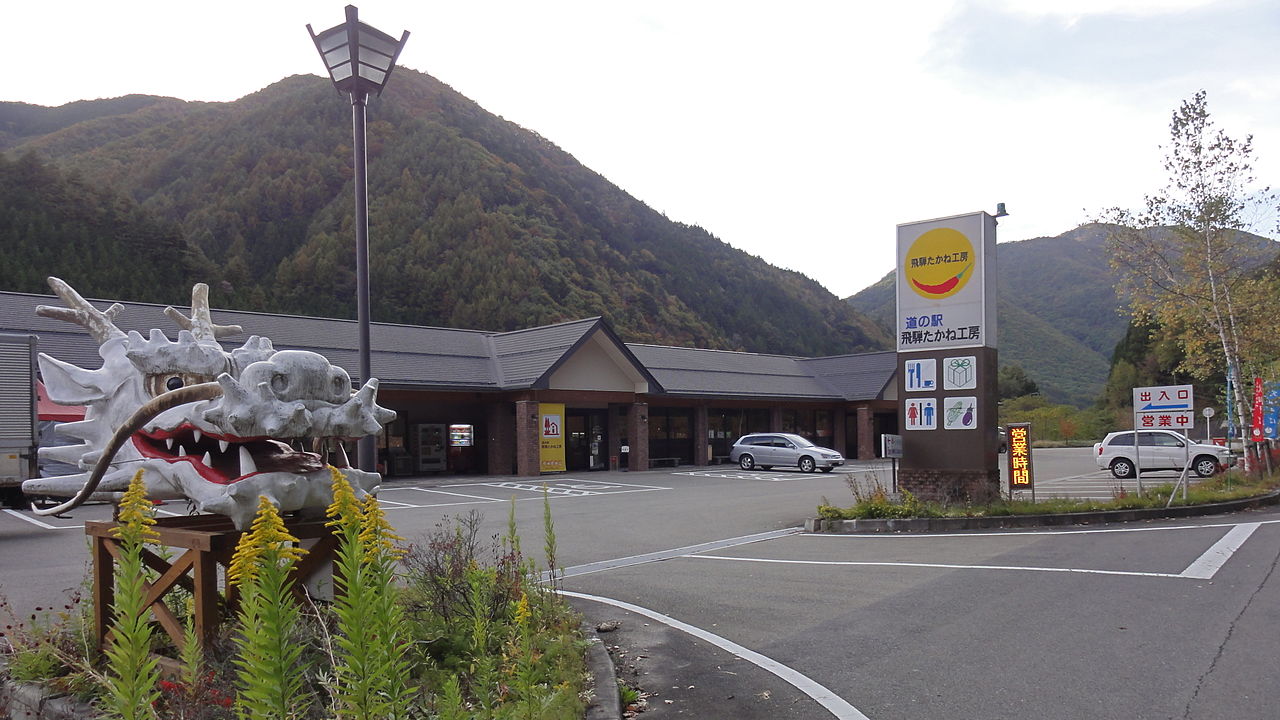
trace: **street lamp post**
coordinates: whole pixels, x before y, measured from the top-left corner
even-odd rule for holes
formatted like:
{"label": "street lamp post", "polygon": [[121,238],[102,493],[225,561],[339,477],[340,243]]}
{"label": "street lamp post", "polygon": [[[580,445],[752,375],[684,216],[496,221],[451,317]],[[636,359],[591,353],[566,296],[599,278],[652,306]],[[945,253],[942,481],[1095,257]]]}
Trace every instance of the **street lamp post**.
{"label": "street lamp post", "polygon": [[[370,345],[367,167],[366,138],[366,106],[369,95],[380,95],[409,36],[408,30],[398,40],[358,20],[358,9],[348,4],[345,9],[346,22],[316,34],[309,23],[307,28],[338,92],[349,94],[352,107],[353,129],[358,326],[359,330],[359,382],[365,382],[372,377]],[[358,465],[361,470],[372,471],[376,469],[376,438],[370,435],[359,439]]]}

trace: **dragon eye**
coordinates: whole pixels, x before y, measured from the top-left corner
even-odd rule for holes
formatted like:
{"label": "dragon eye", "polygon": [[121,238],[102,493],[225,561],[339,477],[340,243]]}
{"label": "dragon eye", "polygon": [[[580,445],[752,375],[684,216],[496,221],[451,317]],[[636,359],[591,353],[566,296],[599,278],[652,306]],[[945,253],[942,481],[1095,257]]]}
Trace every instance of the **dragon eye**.
{"label": "dragon eye", "polygon": [[182,377],[177,375],[169,376],[165,383],[166,390],[171,391],[179,389],[184,386],[184,383]]}

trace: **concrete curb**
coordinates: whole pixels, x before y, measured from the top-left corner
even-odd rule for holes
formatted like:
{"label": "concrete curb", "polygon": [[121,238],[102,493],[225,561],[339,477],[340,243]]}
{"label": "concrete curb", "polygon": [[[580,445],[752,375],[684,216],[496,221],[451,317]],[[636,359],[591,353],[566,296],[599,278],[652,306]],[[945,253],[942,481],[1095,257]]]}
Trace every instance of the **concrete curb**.
{"label": "concrete curb", "polygon": [[901,532],[941,533],[971,530],[1118,523],[1157,519],[1191,517],[1229,513],[1267,506],[1280,504],[1280,490],[1262,496],[1202,505],[1054,514],[975,517],[911,518],[836,520],[810,518],[805,521],[805,532],[824,532],[840,534]]}
{"label": "concrete curb", "polygon": [[586,658],[588,669],[592,677],[592,695],[584,716],[584,720],[621,720],[622,712],[615,667],[607,649],[593,625],[584,621],[582,628],[584,636],[589,642]]}

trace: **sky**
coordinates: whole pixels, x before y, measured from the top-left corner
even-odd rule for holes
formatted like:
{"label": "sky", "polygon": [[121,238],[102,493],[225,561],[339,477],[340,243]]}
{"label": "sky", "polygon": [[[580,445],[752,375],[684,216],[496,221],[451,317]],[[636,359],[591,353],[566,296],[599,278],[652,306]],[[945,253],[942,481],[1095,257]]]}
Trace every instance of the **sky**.
{"label": "sky", "polygon": [[[1272,0],[914,0],[892,3],[845,0],[604,0],[447,0],[356,0],[362,20],[394,36],[411,31],[399,64],[436,76],[489,111],[545,137],[638,199],[676,221],[700,226],[730,245],[815,279],[841,298],[854,294],[894,270],[896,225],[1007,206],[998,228],[999,242],[1060,235],[1112,207],[1134,208],[1165,184],[1162,160],[1171,113],[1201,88],[1216,124],[1232,136],[1254,135],[1255,171],[1262,184],[1280,185],[1280,4]],[[48,105],[137,93],[229,102],[291,75],[324,72],[305,25],[318,31],[343,22],[343,4],[300,0],[186,2],[49,0],[8,5],[6,41],[0,45],[0,100]],[[1260,218],[1254,231],[1276,238],[1274,215]]]}

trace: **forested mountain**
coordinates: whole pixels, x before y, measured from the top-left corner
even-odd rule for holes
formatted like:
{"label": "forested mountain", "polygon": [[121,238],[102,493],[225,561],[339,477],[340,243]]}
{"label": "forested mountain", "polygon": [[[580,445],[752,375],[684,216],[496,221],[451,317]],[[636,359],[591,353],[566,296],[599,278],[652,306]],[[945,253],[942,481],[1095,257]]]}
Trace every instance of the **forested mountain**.
{"label": "forested mountain", "polygon": [[90,185],[79,178],[65,174],[28,154],[12,162],[0,154],[0,244],[5,258],[0,264],[0,288],[48,293],[47,275],[74,278],[77,289],[88,297],[122,297],[144,302],[180,303],[189,298],[190,286],[185,279],[205,273],[212,265],[184,239],[176,224],[160,222],[128,198],[103,187]]}
{"label": "forested mountain", "polygon": [[[698,227],[675,223],[624,192],[539,135],[497,117],[428,75],[401,68],[368,112],[372,314],[373,320],[503,331],[595,315],[604,315],[626,340],[804,355],[836,354],[889,347],[888,333],[810,279],[733,248]],[[149,259],[149,245],[120,245],[112,229],[66,231],[56,226],[62,214],[33,194],[22,212],[43,212],[50,225],[15,218],[0,228],[0,242],[19,253],[6,259],[27,266],[26,272],[1,274],[3,289],[46,293],[41,277],[54,272],[56,255],[101,243],[90,267],[60,270],[75,287],[89,287],[94,274],[115,278],[134,270],[156,285],[210,282],[215,305],[251,310],[354,318],[354,271],[350,108],[324,78],[296,75],[232,103],[194,103],[142,96],[76,103],[56,109],[0,102],[0,147],[7,147],[6,172],[28,167],[97,198],[118,192],[142,225],[172,232]],[[142,291],[127,293],[106,288],[92,294],[147,299]],[[155,277],[155,262],[165,254],[169,277]],[[25,184],[16,181],[9,189],[21,195]]]}

